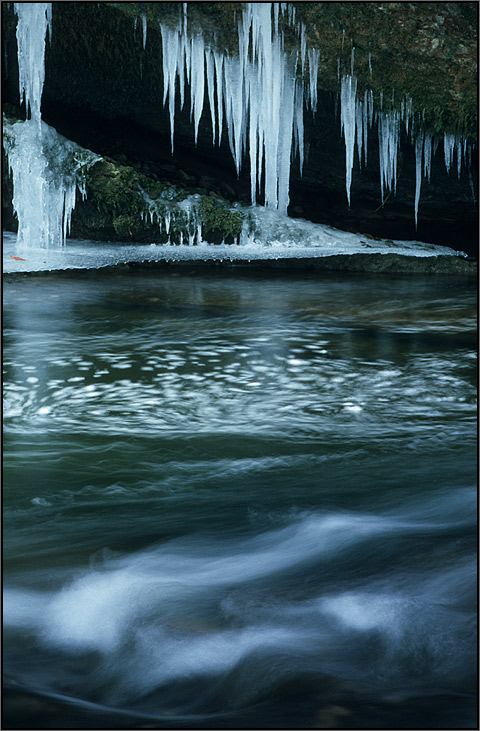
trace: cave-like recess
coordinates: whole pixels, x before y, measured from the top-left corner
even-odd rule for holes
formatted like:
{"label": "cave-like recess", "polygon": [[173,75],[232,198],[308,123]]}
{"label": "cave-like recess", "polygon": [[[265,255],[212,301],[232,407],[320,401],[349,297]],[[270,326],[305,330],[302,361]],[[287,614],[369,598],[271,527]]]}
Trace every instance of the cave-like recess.
{"label": "cave-like recess", "polygon": [[[318,81],[318,106],[315,119],[307,109],[305,116],[306,160],[302,177],[297,164],[292,164],[289,214],[376,236],[419,240],[448,245],[476,256],[478,170],[476,140],[477,80],[477,3],[294,3],[298,22],[305,22],[309,42],[322,50]],[[171,155],[169,120],[163,105],[162,48],[158,23],[177,19],[183,3],[61,3],[53,3],[52,38],[46,49],[46,74],[42,105],[43,119],[65,136],[94,151],[198,192],[216,191],[224,199],[249,202],[249,168],[247,159],[238,178],[225,135],[221,147],[213,147],[207,100],[200,125],[198,142],[195,146],[188,102],[175,119],[175,151]],[[345,194],[345,146],[341,134],[338,107],[338,58],[343,69],[349,66],[353,45],[359,89],[371,88],[376,99],[381,91],[385,99],[409,94],[415,109],[422,109],[426,131],[442,136],[444,131],[462,135],[474,146],[470,171],[463,165],[461,177],[445,169],[442,143],[433,159],[431,181],[423,179],[417,229],[414,222],[415,157],[411,139],[402,134],[396,195],[391,194],[382,207],[380,194],[377,131],[375,125],[369,132],[368,165],[360,170],[356,160],[353,172],[350,209]],[[201,28],[206,40],[234,53],[236,38],[236,20],[243,3],[188,3],[189,22]],[[22,117],[24,110],[19,106],[14,3],[3,3],[3,101],[11,115]],[[4,226],[14,228],[8,197],[8,185],[4,185]],[[291,28],[285,27],[285,44],[293,46],[299,40]],[[145,50],[143,46],[141,15],[147,16],[148,32]]]}

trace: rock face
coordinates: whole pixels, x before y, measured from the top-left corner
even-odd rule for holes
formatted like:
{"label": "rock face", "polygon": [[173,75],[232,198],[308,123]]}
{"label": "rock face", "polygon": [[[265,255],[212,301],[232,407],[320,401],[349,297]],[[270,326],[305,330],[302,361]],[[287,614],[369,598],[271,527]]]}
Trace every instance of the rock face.
{"label": "rock face", "polygon": [[[476,126],[477,3],[289,3],[290,23],[281,15],[279,20],[286,49],[302,50],[302,35],[308,48],[318,48],[317,111],[305,110],[305,162],[302,176],[297,163],[291,167],[289,215],[379,236],[403,239],[413,238],[451,246],[476,255],[478,170],[475,144]],[[238,177],[225,133],[220,146],[212,146],[212,129],[206,101],[195,143],[189,103],[175,111],[175,148],[172,156],[170,145],[170,120],[165,106],[160,23],[176,23],[184,10],[182,3],[53,3],[52,39],[46,50],[46,69],[42,108],[43,119],[65,136],[107,158],[107,162],[132,171],[123,176],[143,176],[153,185],[168,185],[205,197],[204,210],[211,236],[234,235],[235,222],[222,220],[221,200],[249,202],[250,190],[248,155]],[[381,200],[377,125],[368,130],[368,163],[360,168],[356,157],[353,169],[350,208],[345,191],[345,145],[341,132],[338,104],[339,74],[350,73],[353,65],[360,95],[370,89],[377,108],[396,109],[408,97],[425,131],[441,142],[433,156],[430,181],[423,179],[416,231],[414,219],[416,164],[414,144],[405,131],[401,134],[396,190]],[[72,234],[111,238],[129,237],[141,241],[150,240],[148,226],[129,218],[135,211],[109,209],[100,205],[100,180],[107,180],[105,169],[97,174],[86,202],[77,204],[72,221]],[[200,30],[210,47],[238,54],[238,20],[243,3],[189,3],[188,12],[189,29]],[[26,112],[19,106],[14,3],[2,4],[4,37],[3,94],[11,114],[21,118]],[[443,133],[461,135],[471,150],[471,165],[463,164],[459,179],[455,170],[446,172],[443,155]],[[12,227],[8,185],[4,185],[5,224]]]}

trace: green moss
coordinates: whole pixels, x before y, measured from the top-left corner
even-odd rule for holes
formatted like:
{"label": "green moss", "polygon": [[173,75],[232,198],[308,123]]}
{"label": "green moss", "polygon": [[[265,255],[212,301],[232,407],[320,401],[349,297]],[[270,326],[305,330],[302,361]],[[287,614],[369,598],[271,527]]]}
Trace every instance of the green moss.
{"label": "green moss", "polygon": [[[230,244],[241,233],[243,216],[240,212],[232,211],[224,202],[205,195],[186,207],[180,204],[189,196],[188,191],[169,183],[151,179],[127,166],[119,166],[103,158],[86,171],[86,183],[87,197],[84,202],[78,197],[77,204],[72,216],[72,236],[103,240],[117,240],[144,243],[164,243],[170,240],[174,243],[188,240],[189,235],[195,232],[198,222],[202,225],[203,237],[214,243],[225,241]],[[160,224],[168,211],[171,217],[169,236],[160,230]],[[151,221],[150,210],[155,212]]]}
{"label": "green moss", "polygon": [[203,224],[204,238],[216,243],[224,239],[226,243],[233,243],[234,239],[241,233],[244,216],[238,211],[233,211],[224,203],[218,199],[208,196],[202,196],[200,203],[200,210]]}

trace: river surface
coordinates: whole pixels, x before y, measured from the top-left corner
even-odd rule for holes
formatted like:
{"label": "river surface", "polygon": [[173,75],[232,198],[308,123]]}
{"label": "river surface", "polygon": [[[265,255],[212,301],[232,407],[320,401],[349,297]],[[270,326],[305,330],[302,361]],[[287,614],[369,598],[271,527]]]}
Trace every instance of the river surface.
{"label": "river surface", "polygon": [[4,283],[4,607],[5,683],[4,728],[476,728],[476,303],[474,285],[446,277],[270,276],[185,272],[67,273],[10,280]]}

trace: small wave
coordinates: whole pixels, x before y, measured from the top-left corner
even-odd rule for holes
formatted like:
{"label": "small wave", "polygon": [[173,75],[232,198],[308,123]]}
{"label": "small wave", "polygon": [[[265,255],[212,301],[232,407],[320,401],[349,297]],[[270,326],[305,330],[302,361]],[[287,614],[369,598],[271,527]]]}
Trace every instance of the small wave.
{"label": "small wave", "polygon": [[19,630],[33,634],[42,648],[69,656],[96,656],[91,672],[82,687],[86,698],[92,693],[117,707],[179,684],[178,702],[183,709],[192,707],[187,684],[194,679],[205,684],[206,698],[214,687],[228,687],[226,708],[254,703],[300,672],[359,681],[367,675],[374,686],[402,676],[402,683],[452,682],[452,678],[462,676],[472,666],[471,637],[474,621],[473,597],[475,580],[473,562],[465,558],[449,571],[425,570],[378,579],[358,578],[356,588],[334,590],[333,584],[319,581],[326,556],[333,553],[338,561],[341,550],[360,554],[363,540],[386,541],[391,534],[406,531],[405,523],[369,515],[334,514],[330,515],[300,514],[288,525],[248,538],[215,539],[198,535],[175,540],[125,557],[106,551],[97,557],[93,566],[52,593],[5,587],[4,616],[6,631]]}

